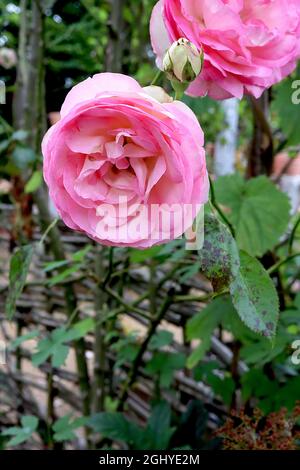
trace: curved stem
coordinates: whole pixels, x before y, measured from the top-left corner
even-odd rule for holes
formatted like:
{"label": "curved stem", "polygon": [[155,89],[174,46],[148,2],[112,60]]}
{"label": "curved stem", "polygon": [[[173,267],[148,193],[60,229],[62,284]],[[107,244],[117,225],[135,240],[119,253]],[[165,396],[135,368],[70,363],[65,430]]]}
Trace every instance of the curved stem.
{"label": "curved stem", "polygon": [[294,241],[296,234],[297,229],[300,224],[300,214],[292,230],[289,241],[288,250],[289,255],[293,254],[292,253],[292,250]]}
{"label": "curved stem", "polygon": [[212,205],[218,213],[228,227],[233,237],[235,237],[235,231],[231,223],[221,209],[217,203],[215,195],[214,186],[211,178],[209,174],[210,187],[211,193],[211,197],[210,201]]}
{"label": "curved stem", "polygon": [[291,255],[282,260],[281,260],[274,265],[269,269],[268,268],[268,273],[271,274],[278,270],[281,267],[285,264],[294,259],[300,256],[300,253],[296,253],[296,254]]}
{"label": "curved stem", "polygon": [[151,83],[151,86],[157,85],[157,84],[160,80],[160,79],[163,75],[163,71],[159,70],[156,74],[154,78]]}

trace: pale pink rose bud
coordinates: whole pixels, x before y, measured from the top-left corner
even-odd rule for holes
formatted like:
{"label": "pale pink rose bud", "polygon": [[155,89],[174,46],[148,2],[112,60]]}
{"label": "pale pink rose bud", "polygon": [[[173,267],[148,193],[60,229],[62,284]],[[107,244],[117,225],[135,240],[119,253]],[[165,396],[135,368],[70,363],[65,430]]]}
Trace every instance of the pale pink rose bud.
{"label": "pale pink rose bud", "polygon": [[15,66],[17,62],[17,57],[16,52],[12,49],[4,47],[0,48],[0,66],[4,67],[5,69],[9,69]]}
{"label": "pale pink rose bud", "polygon": [[163,69],[171,81],[177,81],[181,83],[189,83],[195,80],[201,72],[203,64],[203,50],[198,50],[196,46],[188,40],[184,38],[181,38],[174,42],[165,54],[163,61]]}
{"label": "pale pink rose bud", "polygon": [[[232,97],[242,98],[246,94],[259,98],[266,89],[279,82],[296,69],[300,54],[300,0],[294,0],[159,0],[153,10],[150,27],[152,45],[157,58],[157,65],[161,69],[165,51],[177,40],[183,36],[197,47],[203,49],[205,59],[202,71],[186,90],[187,95],[198,97],[207,95],[214,99],[222,100]],[[173,65],[176,61],[172,58]]]}
{"label": "pale pink rose bud", "polygon": [[143,88],[143,89],[145,93],[156,100],[161,103],[171,103],[173,102],[173,98],[169,95],[166,92],[163,88],[158,86],[152,85],[148,86]]}

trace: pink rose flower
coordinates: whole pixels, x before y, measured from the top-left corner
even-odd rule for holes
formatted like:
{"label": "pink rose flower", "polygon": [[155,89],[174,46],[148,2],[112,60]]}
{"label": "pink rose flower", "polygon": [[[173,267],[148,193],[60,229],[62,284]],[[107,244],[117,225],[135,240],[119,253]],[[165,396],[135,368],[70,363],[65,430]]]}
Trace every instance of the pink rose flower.
{"label": "pink rose flower", "polygon": [[192,96],[203,96],[207,94],[214,99],[225,99],[233,96],[241,99],[245,93],[258,98],[266,88],[280,81],[295,69],[297,60],[300,56],[300,0],[160,0],[154,8],[151,21],[151,35],[153,48],[157,56],[157,64],[161,69],[163,55],[173,42],[183,37],[189,40],[198,48],[202,47],[204,51],[204,69],[188,89],[188,94]]}
{"label": "pink rose flower", "polygon": [[128,246],[143,248],[166,242],[180,236],[190,227],[201,206],[208,198],[208,181],[205,159],[203,132],[195,116],[187,106],[180,102],[169,102],[170,98],[156,87],[144,89],[132,78],[120,74],[102,73],[83,81],[70,91],[61,109],[61,119],[48,132],[43,140],[44,174],[54,205],[68,227],[85,233],[94,240],[105,245]]}

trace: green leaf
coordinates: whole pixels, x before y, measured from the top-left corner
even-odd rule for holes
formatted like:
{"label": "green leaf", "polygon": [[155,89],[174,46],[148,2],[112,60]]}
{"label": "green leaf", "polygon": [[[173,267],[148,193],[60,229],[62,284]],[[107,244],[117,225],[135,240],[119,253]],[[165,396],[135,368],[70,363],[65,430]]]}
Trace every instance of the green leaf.
{"label": "green leaf", "polygon": [[25,442],[29,440],[34,432],[35,432],[38,426],[38,419],[34,416],[22,416],[21,421],[22,427],[11,427],[1,432],[2,436],[15,436],[7,442],[7,446],[13,447]]}
{"label": "green leaf", "polygon": [[161,250],[161,246],[155,246],[148,249],[142,250],[134,249],[130,249],[130,261],[133,263],[141,263],[158,255]]}
{"label": "green leaf", "polygon": [[194,263],[189,266],[185,266],[178,271],[179,275],[180,274],[179,278],[179,282],[182,284],[186,283],[187,281],[193,277],[198,274],[201,269],[201,264],[200,262],[196,263],[198,262]]}
{"label": "green leaf", "polygon": [[230,377],[226,377],[222,378],[212,373],[208,375],[207,379],[207,383],[211,386],[215,394],[220,396],[224,402],[227,406],[230,406],[232,402],[232,397],[235,390],[235,384],[234,380]]}
{"label": "green leaf", "polygon": [[277,393],[273,398],[275,402],[275,409],[278,410],[284,407],[291,411],[296,405],[299,399],[300,379],[300,375],[292,378],[287,382],[285,386],[279,389]]}
{"label": "green leaf", "polygon": [[137,334],[136,332],[131,332],[128,336],[124,337],[113,343],[111,347],[113,351],[117,351],[117,357],[114,366],[115,370],[120,367],[125,363],[128,362],[130,363],[134,361],[138,353],[139,349],[139,344]]}
{"label": "green leaf", "polygon": [[153,374],[159,374],[160,386],[163,388],[168,388],[171,384],[173,380],[175,371],[184,368],[186,359],[184,354],[180,353],[174,353],[168,352],[161,351],[153,353],[153,356],[147,364],[145,369],[148,373]]}
{"label": "green leaf", "polygon": [[44,268],[44,272],[49,272],[51,271],[67,265],[71,263],[70,262],[69,260],[58,260],[60,261],[56,261],[50,262],[45,264]]}
{"label": "green leaf", "polygon": [[1,433],[2,436],[13,436],[13,435],[17,434],[20,429],[19,427],[12,427],[10,428],[4,429]]}
{"label": "green leaf", "polygon": [[160,330],[152,337],[150,342],[149,345],[149,349],[151,350],[155,350],[168,346],[172,343],[173,339],[173,333],[169,331],[165,330]]}
{"label": "green leaf", "polygon": [[49,358],[55,347],[55,344],[48,338],[47,338],[40,341],[39,342],[37,346],[37,352],[32,355],[32,363],[34,366],[38,367],[42,364]]}
{"label": "green leaf", "polygon": [[55,276],[54,276],[49,280],[48,285],[52,287],[69,278],[71,275],[80,270],[81,266],[81,264],[76,264],[66,269],[60,273]]}
{"label": "green leaf", "polygon": [[[55,356],[55,361],[60,362],[59,359],[60,358],[65,360],[66,349],[60,350],[60,346],[68,339],[68,332],[65,327],[61,327],[56,329],[51,333],[49,337],[42,340],[38,342],[37,348],[37,352],[33,354],[32,358],[32,362],[34,366],[39,366],[47,360],[50,356]],[[58,358],[56,352],[58,348]]]}
{"label": "green leaf", "polygon": [[90,418],[84,417],[80,417],[75,419],[74,420],[70,414],[68,414],[58,420],[53,424],[52,428],[54,432],[54,440],[57,442],[62,442],[68,440],[73,440],[77,437],[74,431],[81,427],[86,425]]}
{"label": "green leaf", "polygon": [[40,335],[39,330],[33,330],[33,331],[18,337],[12,341],[11,342],[9,348],[10,351],[14,351],[16,349],[22,344],[27,341],[35,338]]}
{"label": "green leaf", "polygon": [[117,357],[117,359],[114,365],[114,368],[117,369],[127,362],[132,363],[135,359],[138,353],[139,349],[139,348],[138,344],[127,344],[118,352]]}
{"label": "green leaf", "polygon": [[69,347],[64,345],[58,344],[53,351],[52,356],[52,366],[58,368],[65,364],[69,351]]}
{"label": "green leaf", "polygon": [[72,260],[75,262],[79,262],[83,261],[85,257],[91,250],[91,245],[87,245],[87,246],[80,250],[72,254]]}
{"label": "green leaf", "polygon": [[171,417],[171,412],[170,407],[166,402],[158,404],[154,407],[145,429],[130,421],[121,413],[115,412],[105,412],[96,414],[91,417],[88,423],[90,427],[104,438],[108,438],[113,440],[127,443],[130,449],[137,450],[144,450],[151,449],[155,450],[166,449],[173,433],[174,429],[170,427]]}
{"label": "green leaf", "polygon": [[143,430],[138,426],[135,423],[128,421],[122,413],[114,412],[102,412],[104,413],[99,413],[92,416],[89,421],[89,424],[94,431],[102,435],[102,437],[107,438],[114,440],[128,443],[132,447],[137,449],[143,438]]}
{"label": "green leaf", "polygon": [[260,340],[249,344],[242,347],[240,353],[241,357],[248,365],[257,366],[262,366],[267,363],[269,363],[277,357],[290,345],[290,341],[287,336],[283,336],[277,335],[274,341],[274,345],[264,338],[260,338]]}
{"label": "green leaf", "polygon": [[202,360],[205,354],[210,348],[212,334],[221,322],[223,318],[231,312],[233,308],[228,296],[220,296],[215,299],[187,322],[186,331],[187,339],[191,341],[197,339],[201,341],[199,346],[192,352],[187,361],[187,367],[192,368],[201,360]]}
{"label": "green leaf", "polygon": [[15,312],[16,307],[16,303],[22,292],[24,287],[29,269],[33,254],[33,245],[24,245],[16,250],[12,256],[10,261],[9,282],[9,290],[5,308],[7,317],[11,320]]}
{"label": "green leaf", "polygon": [[22,130],[15,131],[12,135],[12,137],[11,137],[13,141],[23,141],[27,138],[28,134],[28,132],[24,130],[20,129]]}
{"label": "green leaf", "polygon": [[231,283],[230,290],[233,304],[243,322],[253,331],[261,334],[269,339],[273,338],[276,332],[276,328],[279,315],[279,301],[275,287],[271,279],[259,261],[253,258],[241,250],[240,255],[241,266],[239,274],[235,280]]}
{"label": "green leaf", "polygon": [[[71,267],[61,272],[56,276],[55,276],[49,281],[52,286],[58,283],[63,280],[75,271],[79,270],[84,259],[87,254],[91,249],[89,245],[84,248],[72,254],[71,259],[67,259],[50,262],[44,265],[44,272],[50,272],[54,270],[57,270],[65,266],[71,265]],[[76,263],[73,266],[72,263]]]}
{"label": "green leaf", "polygon": [[29,148],[20,146],[16,146],[11,156],[13,164],[20,170],[25,170],[29,168],[34,162],[36,160],[36,156],[33,150]]}
{"label": "green leaf", "polygon": [[215,291],[217,292],[221,291],[228,286],[231,281],[237,274],[240,266],[238,249],[235,241],[227,227],[215,217],[211,215],[205,215],[204,242],[203,248],[199,252],[199,256],[202,270],[208,279],[211,281]]}
{"label": "green leaf", "polygon": [[219,177],[215,184],[215,189],[217,201],[220,205],[224,206],[223,210],[234,227],[236,232],[236,238],[239,248],[245,251],[251,255],[261,257],[267,250],[272,249],[287,228],[290,216],[290,205],[288,197],[282,192],[265,176],[261,176],[245,181],[240,175],[236,174]]}
{"label": "green leaf", "polygon": [[42,182],[42,175],[41,171],[35,171],[32,175],[28,182],[26,183],[25,188],[25,193],[32,193],[34,192],[41,186]]}
{"label": "green leaf", "polygon": [[67,341],[72,341],[77,340],[83,337],[87,334],[95,329],[95,320],[92,318],[87,318],[75,324],[68,331],[62,340]]}
{"label": "green leaf", "polygon": [[11,141],[7,139],[6,140],[2,140],[0,143],[0,154],[4,153],[8,148],[10,144]]}
{"label": "green leaf", "polygon": [[36,429],[38,425],[38,418],[37,418],[34,416],[24,416],[22,417],[21,418],[21,423],[23,427],[24,428],[28,428],[32,431],[36,430]]}
{"label": "green leaf", "polygon": [[171,427],[171,410],[170,405],[166,402],[161,402],[154,407],[152,411],[151,415],[148,421],[146,431],[146,438],[149,442],[149,447],[152,450],[162,450],[167,449],[168,445],[173,434],[175,429]]}
{"label": "green leaf", "polygon": [[277,382],[269,379],[264,372],[260,369],[252,368],[245,374],[241,377],[242,391],[242,396],[245,401],[249,400],[253,396],[257,398],[262,398],[268,395],[272,395],[277,393],[279,386]]}
{"label": "green leaf", "polygon": [[61,327],[52,331],[49,337],[39,341],[37,348],[37,352],[32,355],[32,365],[39,366],[51,357],[53,367],[60,367],[66,362],[70,347],[64,344],[73,341],[75,341],[85,336],[90,331],[94,330],[95,326],[95,321],[91,318],[87,318],[75,324],[71,328]]}
{"label": "green leaf", "polygon": [[178,447],[183,450],[202,449],[207,443],[206,433],[208,428],[207,423],[209,418],[209,414],[203,403],[199,400],[190,400],[185,411],[179,416],[179,424],[173,437],[172,441],[176,441],[176,448]]}
{"label": "green leaf", "polygon": [[30,436],[25,432],[20,431],[20,432],[7,443],[8,446],[14,447],[25,442],[29,440],[31,436]]}
{"label": "green leaf", "polygon": [[204,357],[207,351],[209,350],[211,342],[211,336],[207,336],[206,338],[202,339],[199,345],[193,351],[187,359],[187,367],[190,369],[194,368]]}

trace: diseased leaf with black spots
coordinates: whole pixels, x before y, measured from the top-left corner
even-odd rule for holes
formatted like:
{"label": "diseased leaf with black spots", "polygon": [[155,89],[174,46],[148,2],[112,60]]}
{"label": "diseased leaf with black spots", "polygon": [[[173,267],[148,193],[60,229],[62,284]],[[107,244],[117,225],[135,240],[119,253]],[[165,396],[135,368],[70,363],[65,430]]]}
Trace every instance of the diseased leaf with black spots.
{"label": "diseased leaf with black spots", "polygon": [[204,236],[204,243],[203,248],[199,251],[199,255],[202,271],[211,282],[215,291],[218,292],[229,286],[230,282],[237,276],[240,266],[238,249],[235,241],[227,227],[218,219],[211,215],[206,215],[205,219]]}
{"label": "diseased leaf with black spots", "polygon": [[279,315],[279,302],[276,290],[272,280],[260,262],[241,250],[240,255],[240,260],[241,264],[238,276],[233,281],[230,286],[230,290],[233,304],[243,322],[253,331],[261,334],[267,338],[272,339],[276,332],[277,323]]}

